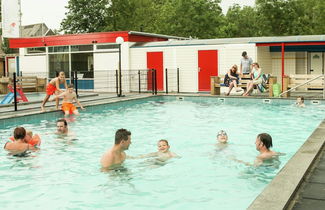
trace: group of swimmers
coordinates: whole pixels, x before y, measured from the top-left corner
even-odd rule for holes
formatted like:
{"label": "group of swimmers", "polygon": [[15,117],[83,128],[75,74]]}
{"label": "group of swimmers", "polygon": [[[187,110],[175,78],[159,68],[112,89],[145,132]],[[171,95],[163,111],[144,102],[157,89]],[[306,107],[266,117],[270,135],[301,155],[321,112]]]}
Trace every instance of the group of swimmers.
{"label": "group of swimmers", "polygon": [[[74,106],[73,102],[77,103],[81,109],[85,109],[84,108],[79,101],[76,94],[74,90],[74,85],[72,84],[67,85],[67,83],[65,78],[65,74],[62,70],[61,72],[57,73],[56,77],[51,80],[47,85],[46,90],[46,95],[41,105],[41,110],[45,112],[45,105],[47,101],[51,101],[55,100],[56,102],[56,108],[58,111],[59,107],[59,98],[63,98],[62,106],[61,110],[65,113],[65,117],[71,114],[79,115],[78,109]],[[65,91],[63,91],[60,87],[61,83],[65,87]],[[50,99],[50,95],[55,95],[55,97]]]}
{"label": "group of swimmers", "polygon": [[[126,159],[142,158],[149,157],[156,157],[160,160],[165,161],[171,158],[180,156],[170,151],[170,146],[167,140],[163,139],[158,141],[158,152],[150,153],[146,155],[142,155],[135,157],[133,157],[126,155],[125,150],[128,150],[131,143],[131,132],[125,129],[118,129],[115,134],[115,142],[113,146],[103,155],[100,161],[103,170],[111,170],[118,169]],[[266,133],[262,133],[257,135],[255,143],[256,149],[260,154],[256,158],[253,164],[249,163],[234,158],[232,159],[236,161],[248,165],[257,166],[262,165],[264,161],[272,159],[277,159],[280,154],[269,149],[273,146],[272,141],[272,137]],[[223,148],[227,145],[228,141],[228,135],[224,130],[220,130],[217,135],[217,145],[219,148]]]}

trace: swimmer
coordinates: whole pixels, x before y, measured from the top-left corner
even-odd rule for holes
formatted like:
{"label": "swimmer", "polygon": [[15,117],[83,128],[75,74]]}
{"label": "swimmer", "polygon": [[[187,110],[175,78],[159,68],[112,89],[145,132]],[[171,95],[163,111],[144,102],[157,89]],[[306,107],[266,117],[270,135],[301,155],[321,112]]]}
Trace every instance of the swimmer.
{"label": "swimmer", "polygon": [[173,152],[169,151],[170,147],[170,146],[167,140],[163,139],[162,139],[158,141],[157,145],[158,147],[158,151],[156,152],[138,156],[137,158],[155,157],[156,157],[161,161],[166,161],[168,159],[176,157],[180,157],[178,155]]}
{"label": "swimmer", "polygon": [[[84,108],[80,103],[74,90],[74,86],[73,84],[69,84],[68,87],[65,92],[62,93],[54,97],[57,99],[61,97],[63,97],[62,107],[62,111],[66,114],[64,115],[67,116],[72,113],[76,115],[79,115],[78,109],[73,105],[74,100],[79,106],[83,111]],[[52,101],[53,99],[49,100]]]}
{"label": "swimmer", "polygon": [[219,150],[221,150],[227,147],[228,145],[228,138],[227,134],[224,130],[220,130],[217,134],[217,146]]}
{"label": "swimmer", "polygon": [[27,130],[26,132],[26,136],[25,139],[27,143],[32,145],[35,146],[40,146],[41,142],[41,139],[39,135],[37,134],[33,135],[33,132],[31,130]]}
{"label": "swimmer", "polygon": [[126,159],[126,155],[125,150],[129,150],[128,149],[131,143],[131,132],[127,130],[122,128],[122,129],[117,130],[115,134],[115,143],[112,148],[107,151],[102,157],[100,161],[102,168],[103,171],[116,170],[114,169],[120,168],[122,164],[125,160]]}
{"label": "swimmer", "polygon": [[262,134],[258,134],[258,135],[255,142],[256,150],[260,152],[260,153],[256,158],[254,162],[254,164],[248,163],[240,160],[234,159],[236,161],[242,163],[249,166],[253,166],[257,167],[261,165],[266,161],[272,161],[272,159],[278,160],[278,156],[281,155],[285,155],[282,153],[275,152],[269,149],[273,146],[272,142],[272,138],[269,134],[265,133],[260,133]]}
{"label": "swimmer", "polygon": [[295,105],[298,107],[304,108],[305,106],[304,101],[304,97],[300,96],[298,97],[297,97]]}
{"label": "swimmer", "polygon": [[33,146],[27,143],[26,139],[25,141],[26,134],[26,130],[22,127],[16,127],[14,131],[14,141],[12,142],[8,141],[4,146],[4,149],[8,151],[10,155],[22,157],[27,155],[29,150],[33,151],[35,151],[38,149]]}
{"label": "swimmer", "polygon": [[[64,84],[64,85],[67,90],[67,83],[65,78],[65,74],[62,70],[61,72],[57,73],[56,77],[51,80],[47,85],[46,90],[46,95],[41,105],[41,111],[45,111],[45,109],[44,107],[46,103],[49,99],[51,95],[55,94],[57,95],[63,92],[60,88],[60,84]],[[58,109],[59,104],[59,100],[57,97],[56,102],[56,109]]]}
{"label": "swimmer", "polygon": [[[33,132],[31,130],[27,130],[26,132],[25,141],[29,144],[33,146],[40,146],[41,142],[41,139],[39,135],[37,134],[33,135]],[[13,136],[9,138],[9,139],[13,141],[15,140]]]}
{"label": "swimmer", "polygon": [[56,124],[57,128],[56,134],[64,135],[68,135],[69,132],[68,127],[67,121],[64,119],[59,119]]}

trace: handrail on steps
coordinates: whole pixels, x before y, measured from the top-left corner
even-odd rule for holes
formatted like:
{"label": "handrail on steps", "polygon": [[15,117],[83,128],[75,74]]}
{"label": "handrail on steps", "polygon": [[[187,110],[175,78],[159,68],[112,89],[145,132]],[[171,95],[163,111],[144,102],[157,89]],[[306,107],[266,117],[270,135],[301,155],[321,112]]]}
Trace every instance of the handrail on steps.
{"label": "handrail on steps", "polygon": [[320,75],[305,82],[301,84],[297,85],[290,89],[281,93],[279,96],[280,97],[286,93],[290,92],[298,88],[299,87],[300,87],[317,79],[323,77],[324,79],[323,86],[324,84],[323,91],[323,99],[325,99],[325,74],[321,75]]}

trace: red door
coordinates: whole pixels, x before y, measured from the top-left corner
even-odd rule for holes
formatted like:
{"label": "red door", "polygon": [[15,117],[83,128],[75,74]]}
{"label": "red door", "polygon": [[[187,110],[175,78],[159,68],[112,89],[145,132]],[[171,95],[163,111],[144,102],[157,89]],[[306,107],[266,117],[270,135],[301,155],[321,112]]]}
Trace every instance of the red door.
{"label": "red door", "polygon": [[202,50],[198,51],[198,66],[199,70],[198,75],[198,87],[199,91],[210,91],[210,76],[218,76],[218,51],[216,50]]}
{"label": "red door", "polygon": [[[163,52],[147,52],[147,68],[150,69],[156,69],[157,77],[157,89],[158,91],[162,91],[164,90],[163,83],[164,80],[163,75]],[[152,82],[151,75],[151,71],[149,71],[148,74],[148,90],[151,90],[152,86]]]}

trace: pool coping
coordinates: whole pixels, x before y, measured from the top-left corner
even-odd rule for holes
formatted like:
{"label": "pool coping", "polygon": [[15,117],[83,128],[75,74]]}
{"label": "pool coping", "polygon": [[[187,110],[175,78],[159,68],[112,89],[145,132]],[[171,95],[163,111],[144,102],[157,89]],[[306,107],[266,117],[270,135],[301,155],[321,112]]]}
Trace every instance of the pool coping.
{"label": "pool coping", "polygon": [[[290,203],[308,171],[317,157],[325,143],[325,139],[323,137],[325,133],[325,118],[290,160],[285,165],[274,178],[255,199],[247,209],[253,210],[268,209],[272,210],[279,209],[285,209]],[[83,105],[86,107],[116,103],[124,101],[130,101],[140,99],[150,98],[155,96],[150,94],[142,94],[140,95],[133,95],[125,97],[110,98],[106,100],[96,101],[91,101]],[[49,110],[45,112],[42,112],[38,110],[32,110],[29,112],[23,112],[13,113],[7,116],[0,116],[0,120],[3,120],[11,118],[29,116],[39,114],[43,114],[57,112],[61,112],[57,110]],[[209,94],[183,94],[158,94],[157,96],[177,96],[202,97],[225,98],[238,98],[243,99],[243,97],[238,97],[212,96]],[[248,99],[267,99],[288,100],[292,100],[292,98],[280,98],[258,97],[244,97]],[[314,100],[324,101],[323,99],[315,98]]]}

